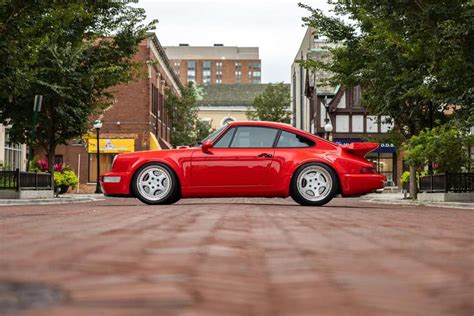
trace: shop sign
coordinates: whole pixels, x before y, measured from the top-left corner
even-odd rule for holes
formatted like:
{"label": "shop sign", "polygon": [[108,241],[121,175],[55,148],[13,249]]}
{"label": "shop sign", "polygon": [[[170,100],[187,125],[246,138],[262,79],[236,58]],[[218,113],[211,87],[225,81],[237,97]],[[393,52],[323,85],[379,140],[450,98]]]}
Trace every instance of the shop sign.
{"label": "shop sign", "polygon": [[[105,138],[99,140],[100,152],[103,153],[113,153],[134,152],[134,147],[135,139],[115,139]],[[97,140],[93,138],[88,138],[88,153],[97,153]]]}

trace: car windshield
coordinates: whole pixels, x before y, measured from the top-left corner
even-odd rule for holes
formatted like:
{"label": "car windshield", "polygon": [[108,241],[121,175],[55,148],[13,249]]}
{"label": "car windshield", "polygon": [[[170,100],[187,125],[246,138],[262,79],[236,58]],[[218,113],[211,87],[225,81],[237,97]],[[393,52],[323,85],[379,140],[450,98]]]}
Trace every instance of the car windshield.
{"label": "car windshield", "polygon": [[202,141],[198,142],[198,145],[200,145],[206,141],[209,140],[214,141],[220,134],[225,128],[228,125],[225,125],[213,132],[208,136],[204,139]]}

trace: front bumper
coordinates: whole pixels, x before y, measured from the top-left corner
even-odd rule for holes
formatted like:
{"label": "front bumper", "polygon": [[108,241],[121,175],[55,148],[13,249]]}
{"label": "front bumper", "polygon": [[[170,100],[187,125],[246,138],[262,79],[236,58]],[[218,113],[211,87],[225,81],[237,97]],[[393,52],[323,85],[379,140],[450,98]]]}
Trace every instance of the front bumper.
{"label": "front bumper", "polygon": [[131,196],[130,187],[130,182],[132,174],[127,172],[109,172],[100,176],[100,184],[102,188],[104,195],[109,196]]}
{"label": "front bumper", "polygon": [[341,176],[342,196],[348,196],[361,195],[374,192],[379,189],[383,189],[385,185],[386,177],[380,174],[346,174]]}

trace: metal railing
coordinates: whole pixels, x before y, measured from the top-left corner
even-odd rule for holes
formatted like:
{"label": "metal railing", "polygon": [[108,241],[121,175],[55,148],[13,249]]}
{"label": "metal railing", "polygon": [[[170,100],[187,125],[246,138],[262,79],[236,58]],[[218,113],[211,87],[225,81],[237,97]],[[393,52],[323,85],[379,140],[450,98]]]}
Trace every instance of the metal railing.
{"label": "metal railing", "polygon": [[424,176],[420,177],[420,181],[419,183],[420,187],[419,191],[422,192],[474,192],[474,173],[443,173],[441,174],[432,175]]}
{"label": "metal railing", "polygon": [[23,172],[18,169],[14,171],[0,171],[0,189],[5,190],[47,190],[52,189],[53,185],[52,175],[48,173],[28,172]]}

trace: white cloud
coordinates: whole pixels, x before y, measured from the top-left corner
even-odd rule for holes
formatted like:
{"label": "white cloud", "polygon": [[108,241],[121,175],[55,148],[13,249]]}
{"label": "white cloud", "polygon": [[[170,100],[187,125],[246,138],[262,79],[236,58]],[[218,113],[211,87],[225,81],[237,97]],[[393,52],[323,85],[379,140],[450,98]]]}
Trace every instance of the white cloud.
{"label": "white cloud", "polygon": [[[260,57],[262,61],[262,82],[290,82],[290,66],[302,40],[305,30],[302,26],[301,17],[308,15],[307,11],[298,7],[298,1],[292,0],[176,0],[141,0],[136,6],[145,8],[148,20],[156,19],[160,21],[157,27],[156,32],[162,45],[169,46],[185,43],[204,46],[220,43],[231,46],[260,46]],[[326,1],[301,1],[312,6],[327,9]]]}

